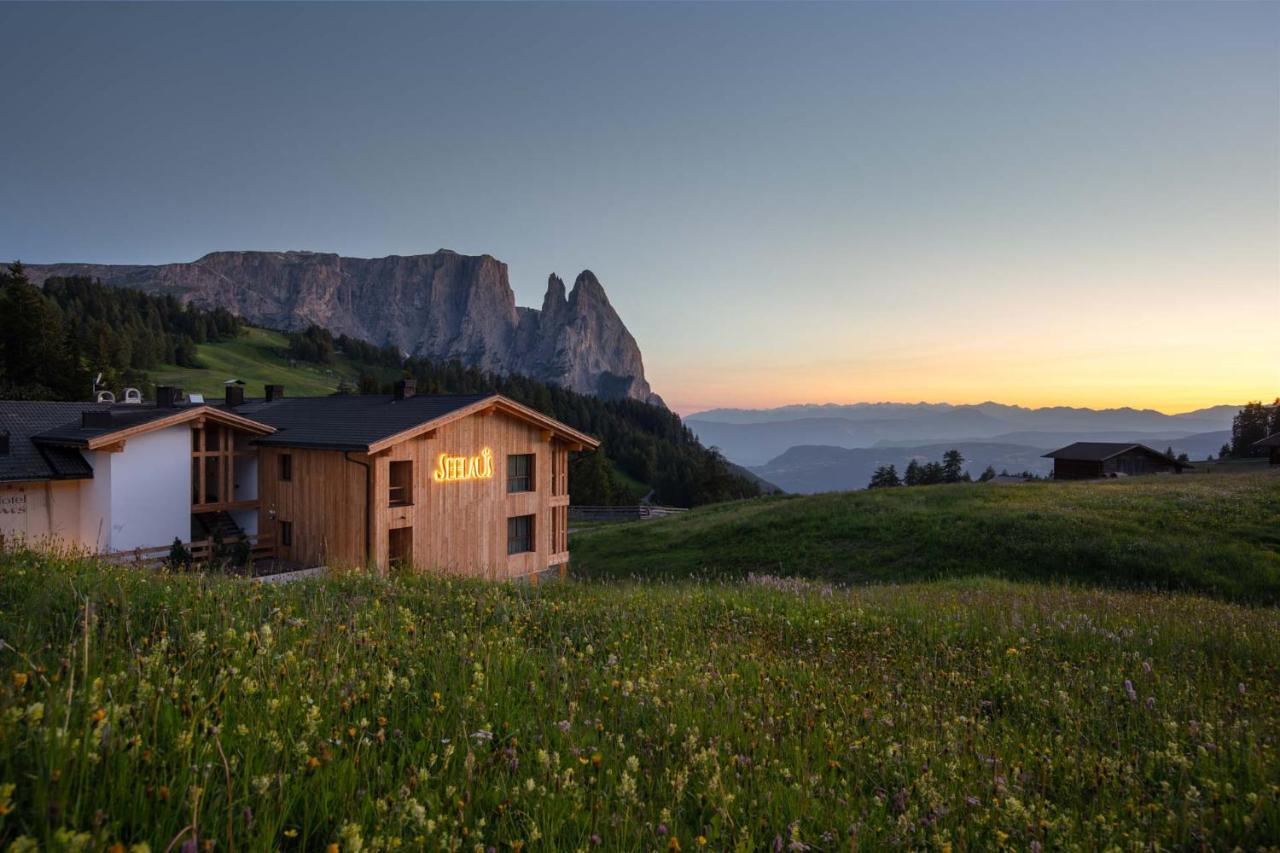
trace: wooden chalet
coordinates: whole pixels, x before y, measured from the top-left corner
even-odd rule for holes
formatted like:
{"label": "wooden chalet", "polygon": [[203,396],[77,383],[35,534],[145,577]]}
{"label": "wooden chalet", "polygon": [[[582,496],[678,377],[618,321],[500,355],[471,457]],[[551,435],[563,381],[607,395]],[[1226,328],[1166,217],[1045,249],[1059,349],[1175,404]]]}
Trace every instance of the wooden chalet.
{"label": "wooden chalet", "polygon": [[1254,447],[1265,448],[1269,451],[1269,459],[1270,465],[1275,466],[1280,465],[1280,433],[1276,433],[1255,443]]}
{"label": "wooden chalet", "polygon": [[1190,463],[1171,459],[1165,454],[1147,446],[1135,443],[1091,442],[1077,442],[1043,455],[1054,460],[1053,478],[1059,480],[1074,480],[1167,473],[1177,473],[1193,467]]}
{"label": "wooden chalet", "polygon": [[56,541],[101,553],[163,555],[175,538],[207,550],[212,539],[247,539],[257,552],[297,566],[334,565],[387,567],[393,564],[492,578],[514,578],[562,568],[568,561],[568,462],[570,452],[597,448],[599,441],[501,395],[415,395],[412,381],[403,381],[393,395],[287,398],[280,386],[268,386],[265,399],[244,400],[242,387],[228,385],[225,400],[215,405],[183,400],[177,389],[158,388],[156,404],[0,402],[0,536]]}

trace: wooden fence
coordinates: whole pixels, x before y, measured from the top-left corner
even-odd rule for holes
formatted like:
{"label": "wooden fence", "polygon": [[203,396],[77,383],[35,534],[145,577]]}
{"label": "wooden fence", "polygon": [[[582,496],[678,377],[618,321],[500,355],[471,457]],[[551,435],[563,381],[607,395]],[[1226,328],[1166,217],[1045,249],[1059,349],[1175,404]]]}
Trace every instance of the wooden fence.
{"label": "wooden fence", "polygon": [[647,505],[625,506],[589,506],[569,505],[569,520],[588,521],[626,521],[645,520],[688,512],[683,508]]}
{"label": "wooden fence", "polygon": [[[102,555],[102,559],[121,564],[129,564],[152,567],[157,567],[167,562],[173,545],[144,548],[112,552]],[[251,560],[275,557],[275,546],[273,538],[266,534],[249,534],[242,538],[235,537],[224,540],[223,545],[224,553],[229,553],[240,541],[246,541],[249,546]],[[212,556],[213,546],[212,538],[183,543],[191,555],[193,565],[208,562]]]}

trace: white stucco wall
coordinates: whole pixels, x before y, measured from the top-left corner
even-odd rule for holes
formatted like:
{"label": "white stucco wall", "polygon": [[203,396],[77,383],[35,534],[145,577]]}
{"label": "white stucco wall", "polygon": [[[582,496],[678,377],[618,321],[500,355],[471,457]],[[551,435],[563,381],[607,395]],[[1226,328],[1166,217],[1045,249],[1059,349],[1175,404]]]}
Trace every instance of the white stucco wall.
{"label": "white stucco wall", "polygon": [[[170,545],[176,537],[185,542],[191,539],[191,443],[190,426],[183,424],[129,438],[122,452],[110,454],[95,453],[97,457],[108,456],[110,508],[108,549],[114,551]],[[99,481],[99,466],[95,465],[94,482]]]}
{"label": "white stucco wall", "polygon": [[80,489],[80,542],[83,547],[94,552],[110,550],[111,510],[111,458],[114,454],[86,451],[81,453],[93,470],[93,478],[84,481]]}

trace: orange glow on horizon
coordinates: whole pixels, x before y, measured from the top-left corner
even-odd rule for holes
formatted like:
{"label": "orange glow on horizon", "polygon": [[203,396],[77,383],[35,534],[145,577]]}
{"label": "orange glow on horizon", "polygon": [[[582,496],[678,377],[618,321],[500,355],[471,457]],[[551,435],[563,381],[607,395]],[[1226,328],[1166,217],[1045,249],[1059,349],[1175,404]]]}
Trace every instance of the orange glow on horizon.
{"label": "orange glow on horizon", "polygon": [[1271,346],[1237,352],[1229,360],[1202,357],[1194,346],[1172,347],[1146,352],[1134,348],[1071,353],[1069,357],[1018,351],[1002,346],[982,346],[963,351],[914,353],[904,356],[878,354],[827,364],[790,364],[725,365],[690,375],[684,371],[655,370],[651,383],[677,413],[685,415],[714,408],[766,409],[790,405],[823,404],[847,405],[862,402],[930,402],[960,405],[993,402],[1035,408],[1065,406],[1097,409],[1129,407],[1176,414],[1219,405],[1238,405],[1254,400],[1269,402],[1280,396],[1280,359]]}

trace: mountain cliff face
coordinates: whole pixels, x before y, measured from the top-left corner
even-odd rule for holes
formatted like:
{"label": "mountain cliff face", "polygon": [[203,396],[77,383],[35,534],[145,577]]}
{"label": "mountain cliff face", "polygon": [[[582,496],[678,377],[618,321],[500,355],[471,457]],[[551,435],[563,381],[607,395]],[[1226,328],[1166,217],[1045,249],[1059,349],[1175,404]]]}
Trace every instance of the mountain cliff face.
{"label": "mountain cliff face", "polygon": [[517,307],[505,264],[488,255],[466,256],[444,249],[432,254],[365,259],[311,252],[215,252],[194,262],[149,266],[77,264],[28,265],[28,276],[38,284],[53,276],[90,276],[106,284],[172,295],[203,308],[223,307],[257,325],[293,331],[313,323],[330,330],[433,359],[454,359],[495,373],[519,373],[607,399],[630,398],[662,404],[645,380],[641,352],[591,271],[581,272],[567,296],[563,280],[552,274],[541,310]]}

